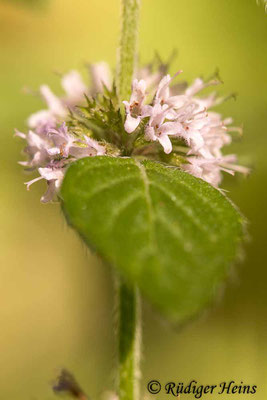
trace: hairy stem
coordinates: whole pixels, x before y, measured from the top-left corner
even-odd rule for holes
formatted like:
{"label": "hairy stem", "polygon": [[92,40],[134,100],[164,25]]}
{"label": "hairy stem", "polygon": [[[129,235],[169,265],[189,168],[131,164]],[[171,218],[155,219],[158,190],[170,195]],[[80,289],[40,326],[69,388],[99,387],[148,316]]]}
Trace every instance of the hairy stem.
{"label": "hairy stem", "polygon": [[[141,336],[140,317],[140,302],[138,289],[128,285],[121,280],[118,287],[119,307],[119,346],[119,400],[138,400],[139,394],[139,369],[140,347]],[[137,52],[138,26],[140,0],[121,0],[122,10],[122,17],[117,79],[117,88],[120,101],[129,99],[131,92],[131,85],[134,71]]]}
{"label": "hairy stem", "polygon": [[140,0],[121,0],[122,8],[122,15],[120,45],[119,52],[118,75],[118,80],[117,84],[119,96],[120,100],[126,100],[130,97],[131,91],[131,84],[135,65],[137,50],[138,28],[139,11],[140,5]]}
{"label": "hairy stem", "polygon": [[119,284],[119,359],[119,400],[138,400],[139,396],[139,365],[140,357],[141,335],[140,316],[141,312],[140,307],[140,301],[139,292],[136,287],[132,287],[121,281]]}

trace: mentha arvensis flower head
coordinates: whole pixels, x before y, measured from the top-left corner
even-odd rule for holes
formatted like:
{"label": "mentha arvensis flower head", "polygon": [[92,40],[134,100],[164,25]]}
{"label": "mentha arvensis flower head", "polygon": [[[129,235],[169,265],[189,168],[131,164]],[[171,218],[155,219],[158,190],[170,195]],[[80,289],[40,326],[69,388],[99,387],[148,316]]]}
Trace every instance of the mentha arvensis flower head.
{"label": "mentha arvensis flower head", "polygon": [[[59,191],[67,166],[78,158],[106,155],[121,157],[126,156],[147,158],[179,167],[191,174],[208,182],[217,188],[220,184],[222,179],[222,170],[231,174],[235,172],[247,173],[248,169],[237,165],[236,155],[223,155],[223,148],[231,143],[233,131],[240,132],[240,128],[233,127],[231,118],[223,119],[220,113],[209,110],[220,104],[224,99],[218,98],[214,92],[206,96],[199,96],[200,91],[220,83],[215,78],[207,82],[197,77],[190,86],[175,83],[175,79],[182,71],[172,76],[167,73],[166,64],[159,65],[156,69],[150,64],[138,70],[132,84],[132,91],[130,99],[118,99],[116,85],[112,83],[111,72],[107,63],[90,64],[91,86],[87,86],[79,73],[73,70],[61,77],[61,83],[64,93],[59,97],[46,85],[40,86],[40,95],[46,104],[45,108],[31,115],[28,119],[28,134],[17,131],[15,135],[26,141],[26,146],[24,152],[28,159],[19,163],[29,171],[36,170],[39,175],[25,184],[29,187],[36,181],[43,180],[47,181],[47,190],[41,201],[46,202],[54,199]],[[121,111],[123,105],[125,109],[125,116]]]}

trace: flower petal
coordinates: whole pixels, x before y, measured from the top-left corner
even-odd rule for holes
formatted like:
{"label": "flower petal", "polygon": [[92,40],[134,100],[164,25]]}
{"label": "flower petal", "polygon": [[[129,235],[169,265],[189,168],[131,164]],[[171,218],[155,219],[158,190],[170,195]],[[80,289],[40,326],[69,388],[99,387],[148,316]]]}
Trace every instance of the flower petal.
{"label": "flower petal", "polygon": [[84,83],[80,75],[77,71],[73,70],[68,73],[68,74],[64,75],[61,81],[61,84],[67,95],[67,99],[73,103],[80,101],[82,101],[84,97],[84,95],[87,91],[87,88]]}
{"label": "flower petal", "polygon": [[46,193],[41,197],[41,201],[42,203],[46,203],[51,201],[53,200],[55,195],[57,191],[56,185],[56,181],[54,180],[47,182],[47,186],[48,185]]}
{"label": "flower petal", "polygon": [[141,119],[141,117],[137,117],[135,118],[128,114],[126,118],[124,126],[125,130],[127,133],[131,133],[137,128],[140,123]]}
{"label": "flower petal", "polygon": [[40,88],[40,92],[42,96],[46,102],[50,111],[55,115],[62,117],[63,117],[67,115],[67,111],[63,105],[61,101],[51,90],[47,85],[42,85]]}
{"label": "flower petal", "polygon": [[160,135],[158,139],[163,148],[165,153],[167,154],[171,153],[172,149],[172,145],[171,141],[168,136],[169,135]]}
{"label": "flower petal", "polygon": [[108,64],[104,62],[101,62],[90,65],[90,73],[91,73],[93,89],[92,90],[93,94],[98,93],[103,91],[103,85],[107,87],[109,89],[111,89],[112,83],[111,78],[111,74],[110,69]]}

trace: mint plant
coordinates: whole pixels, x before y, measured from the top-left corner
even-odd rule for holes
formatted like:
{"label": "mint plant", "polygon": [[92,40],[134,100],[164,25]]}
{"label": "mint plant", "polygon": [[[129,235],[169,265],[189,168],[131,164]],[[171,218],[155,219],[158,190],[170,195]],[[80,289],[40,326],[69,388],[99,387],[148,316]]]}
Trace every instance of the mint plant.
{"label": "mint plant", "polygon": [[88,246],[112,267],[117,277],[118,315],[118,395],[121,400],[138,400],[138,392],[141,328],[141,295],[145,296],[170,322],[180,324],[196,315],[210,303],[227,276],[231,266],[238,257],[244,235],[244,218],[220,188],[222,172],[247,174],[248,169],[237,164],[236,156],[223,154],[223,147],[231,143],[233,132],[240,133],[240,128],[232,126],[232,118],[223,119],[219,113],[209,110],[225,100],[214,93],[204,96],[198,96],[202,90],[220,83],[217,75],[207,81],[198,78],[190,85],[179,82],[181,71],[172,77],[168,74],[168,65],[161,62],[158,57],[150,64],[141,68],[136,65],[139,0],[122,0],[122,25],[117,74],[113,79],[107,63],[90,65],[91,85],[89,89],[77,72],[73,71],[62,77],[62,86],[66,95],[58,97],[45,85],[41,86],[40,93],[48,107],[30,116],[28,120],[28,134],[16,130],[16,135],[27,141],[25,152],[29,158],[21,163],[26,169],[38,171],[39,176],[26,183],[28,188],[36,181],[43,179],[47,181],[47,190],[40,201],[59,200],[68,224],[76,230]]}

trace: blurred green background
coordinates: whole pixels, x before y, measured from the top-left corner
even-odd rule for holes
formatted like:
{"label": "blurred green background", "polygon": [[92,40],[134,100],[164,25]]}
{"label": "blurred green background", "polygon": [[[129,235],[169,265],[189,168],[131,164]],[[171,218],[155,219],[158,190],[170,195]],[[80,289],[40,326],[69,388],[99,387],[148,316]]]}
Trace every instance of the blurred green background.
{"label": "blurred green background", "polygon": [[[45,82],[58,90],[59,80],[54,71],[65,72],[73,68],[84,68],[84,62],[105,60],[115,67],[120,15],[119,0],[56,0],[31,2],[35,7],[24,7],[23,1],[0,1],[0,115],[1,158],[0,214],[1,218],[0,249],[0,399],[37,400],[55,399],[49,384],[62,365],[73,371],[92,399],[99,398],[104,390],[113,389],[115,356],[115,341],[112,322],[113,298],[112,280],[109,270],[88,253],[83,244],[67,226],[57,205],[41,205],[39,199],[44,189],[42,183],[34,185],[29,193],[22,183],[28,179],[17,164],[21,157],[22,142],[13,138],[13,127],[24,129],[26,117],[42,105],[37,98],[24,94],[22,88],[26,86],[36,89]],[[219,88],[220,93],[238,92],[237,101],[231,100],[220,107],[225,116],[232,115],[236,123],[245,127],[242,142],[234,144],[231,150],[238,153],[241,160],[253,165],[253,174],[247,179],[226,178],[224,186],[230,191],[230,196],[250,221],[249,229],[251,240],[246,247],[246,260],[234,273],[220,301],[208,312],[179,331],[174,330],[145,304],[143,315],[143,334],[142,389],[145,396],[147,380],[158,379],[163,384],[170,380],[187,382],[192,379],[208,384],[231,380],[258,385],[258,392],[253,398],[263,400],[267,398],[267,345],[266,245],[267,199],[266,180],[267,162],[267,16],[254,0],[143,0],[140,34],[140,55],[142,61],[150,61],[156,49],[166,59],[175,47],[180,52],[172,72],[181,68],[185,79],[191,79],[198,75],[208,76],[218,67],[225,84]],[[224,396],[206,396],[215,400]],[[235,395],[243,399],[252,397]]]}

